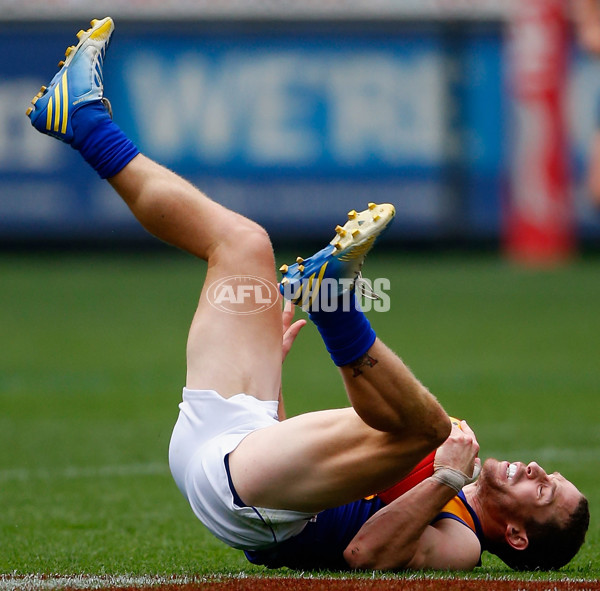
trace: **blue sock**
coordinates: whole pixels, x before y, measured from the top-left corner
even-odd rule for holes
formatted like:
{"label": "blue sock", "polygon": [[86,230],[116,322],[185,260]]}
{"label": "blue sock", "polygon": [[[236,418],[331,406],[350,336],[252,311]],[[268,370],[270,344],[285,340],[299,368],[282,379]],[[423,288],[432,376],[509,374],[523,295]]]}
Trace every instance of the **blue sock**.
{"label": "blue sock", "polygon": [[376,339],[376,335],[363,311],[361,310],[353,292],[349,298],[344,294],[338,298],[338,304],[333,311],[320,310],[312,311],[309,315],[310,319],[315,323],[330,355],[336,366],[348,365],[362,356],[370,349]]}
{"label": "blue sock", "polygon": [[118,125],[113,122],[102,102],[94,102],[80,108],[73,114],[72,123],[76,139],[71,145],[74,149],[78,150],[86,161],[104,179],[112,177],[122,170],[139,152],[137,148],[125,135]]}

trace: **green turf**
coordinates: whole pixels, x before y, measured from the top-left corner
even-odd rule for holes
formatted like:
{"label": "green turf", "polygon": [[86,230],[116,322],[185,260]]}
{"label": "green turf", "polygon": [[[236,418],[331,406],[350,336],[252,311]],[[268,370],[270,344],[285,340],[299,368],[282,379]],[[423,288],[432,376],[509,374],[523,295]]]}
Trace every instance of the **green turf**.
{"label": "green turf", "polygon": [[[242,555],[214,540],[194,518],[171,480],[165,456],[185,374],[184,359],[185,340],[205,267],[184,255],[147,252],[133,256],[99,255],[0,256],[0,450],[0,573],[183,574],[266,572],[245,562]],[[478,434],[483,457],[493,455],[512,460],[539,459],[542,464],[573,479],[592,502],[592,523],[585,548],[560,576],[599,578],[600,528],[594,509],[599,506],[600,410],[600,260],[586,260],[552,271],[526,271],[505,264],[493,257],[396,257],[384,252],[369,256],[366,275],[391,279],[391,311],[369,315],[379,335],[397,351],[453,415],[467,418]],[[341,384],[312,325],[303,331],[286,365],[284,384],[288,414],[346,404]],[[476,575],[506,576],[509,570],[488,556]]]}

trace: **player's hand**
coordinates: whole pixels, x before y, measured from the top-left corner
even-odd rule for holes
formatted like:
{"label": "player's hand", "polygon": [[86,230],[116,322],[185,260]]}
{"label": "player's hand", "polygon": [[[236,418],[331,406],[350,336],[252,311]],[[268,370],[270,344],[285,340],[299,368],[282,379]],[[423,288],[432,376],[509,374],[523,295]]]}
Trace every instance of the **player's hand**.
{"label": "player's hand", "polygon": [[447,439],[438,449],[435,455],[434,466],[445,466],[458,470],[464,474],[469,476],[474,475],[476,470],[479,471],[481,467],[481,462],[478,457],[479,447],[475,434],[465,421],[461,421],[459,425],[453,424],[451,434]]}
{"label": "player's hand", "polygon": [[283,362],[291,349],[293,343],[300,331],[307,323],[306,319],[302,319],[292,322],[294,316],[295,308],[293,304],[289,301],[286,301],[283,309],[282,318],[283,331],[282,352],[282,362]]}

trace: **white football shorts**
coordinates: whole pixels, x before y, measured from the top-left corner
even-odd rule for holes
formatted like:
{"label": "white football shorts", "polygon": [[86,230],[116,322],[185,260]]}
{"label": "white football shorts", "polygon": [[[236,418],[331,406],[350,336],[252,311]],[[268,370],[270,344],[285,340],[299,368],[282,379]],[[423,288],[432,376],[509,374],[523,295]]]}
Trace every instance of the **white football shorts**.
{"label": "white football shorts", "polygon": [[213,390],[190,390],[184,387],[179,416],[170,441],[169,454],[170,469],[177,485],[200,521],[218,538],[233,548],[253,550],[266,548],[300,533],[313,515],[301,512],[245,506],[236,497],[229,474],[227,457],[249,433],[277,423],[277,401],[263,401],[242,393],[226,399]]}

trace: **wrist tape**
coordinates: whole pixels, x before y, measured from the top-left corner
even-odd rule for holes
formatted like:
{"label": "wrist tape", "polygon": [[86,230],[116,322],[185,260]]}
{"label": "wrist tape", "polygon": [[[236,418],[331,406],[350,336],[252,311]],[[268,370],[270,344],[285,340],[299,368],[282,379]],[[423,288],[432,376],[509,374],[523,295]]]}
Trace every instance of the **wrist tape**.
{"label": "wrist tape", "polygon": [[463,487],[475,481],[478,477],[481,469],[479,464],[476,464],[474,470],[472,478],[462,472],[453,468],[447,466],[434,464],[434,473],[431,477],[436,481],[449,487],[456,491],[457,493],[461,491]]}

